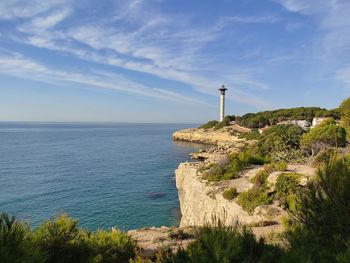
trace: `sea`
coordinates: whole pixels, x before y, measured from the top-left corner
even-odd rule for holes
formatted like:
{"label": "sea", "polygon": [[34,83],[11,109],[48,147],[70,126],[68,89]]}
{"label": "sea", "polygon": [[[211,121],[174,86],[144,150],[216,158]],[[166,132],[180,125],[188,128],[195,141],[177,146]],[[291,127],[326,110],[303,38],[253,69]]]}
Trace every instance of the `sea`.
{"label": "sea", "polygon": [[125,230],[154,226],[170,226],[179,224],[180,215],[178,195],[175,183],[175,170],[180,162],[189,161],[189,154],[205,146],[201,145],[172,141],[172,133],[177,130],[195,126],[186,124],[106,124],[84,123],[10,123],[0,122],[0,212],[6,212],[28,222],[34,228],[43,222],[64,213],[78,220],[81,226],[92,230],[116,227]]}

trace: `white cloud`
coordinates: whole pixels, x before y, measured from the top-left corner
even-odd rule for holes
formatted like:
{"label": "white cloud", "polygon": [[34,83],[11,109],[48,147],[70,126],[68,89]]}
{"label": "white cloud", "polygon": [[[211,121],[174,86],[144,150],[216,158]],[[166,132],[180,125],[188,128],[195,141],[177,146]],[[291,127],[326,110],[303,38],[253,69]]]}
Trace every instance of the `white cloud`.
{"label": "white cloud", "polygon": [[11,20],[19,18],[29,18],[45,12],[59,5],[65,4],[69,1],[67,0],[12,0],[2,0],[0,3],[0,20],[2,19],[7,20]]}
{"label": "white cloud", "polygon": [[46,29],[51,28],[55,26],[69,16],[71,12],[71,10],[67,8],[56,11],[54,11],[48,15],[37,17],[31,22],[31,26],[38,28],[44,28]]}
{"label": "white cloud", "polygon": [[14,54],[11,56],[0,56],[0,73],[45,82],[57,85],[62,83],[71,82],[85,85],[89,85],[94,87],[108,89],[149,97],[162,100],[171,101],[179,103],[188,103],[192,104],[194,103],[209,106],[198,99],[182,95],[175,92],[171,92],[165,89],[148,87],[138,83],[129,80],[119,75],[107,72],[99,71],[93,71],[88,74],[79,72],[70,72],[59,70],[51,69],[42,64],[32,60],[33,59],[26,58],[19,54]]}
{"label": "white cloud", "polygon": [[[233,89],[240,93],[239,87],[261,91],[267,89],[267,85],[258,81],[249,74],[239,74],[239,70],[228,70],[229,66],[202,50],[210,43],[221,40],[224,36],[223,27],[238,23],[273,23],[279,20],[279,17],[273,15],[240,17],[240,16],[225,17],[210,25],[198,27],[189,27],[186,18],[163,14],[156,10],[148,9],[148,1],[141,0],[123,1],[116,1],[117,11],[114,17],[106,17],[81,24],[77,23],[69,29],[60,29],[59,24],[73,12],[67,0],[55,0],[41,8],[37,7],[39,2],[35,0],[31,11],[21,16],[17,11],[17,17],[27,17],[26,21],[17,26],[17,30],[23,34],[16,41],[25,42],[36,47],[49,49],[64,52],[86,61],[115,66],[126,69],[150,74],[157,77],[181,82],[189,85],[198,92],[217,96],[217,87],[223,83],[233,84]],[[232,96],[233,100],[252,105],[259,106],[266,103],[263,100],[246,93],[244,101],[241,96]],[[13,2],[12,7],[22,2],[18,0]],[[116,28],[115,23],[124,25]],[[240,75],[232,78],[233,73]],[[58,7],[53,10],[51,6]],[[205,74],[210,71],[210,75]]]}

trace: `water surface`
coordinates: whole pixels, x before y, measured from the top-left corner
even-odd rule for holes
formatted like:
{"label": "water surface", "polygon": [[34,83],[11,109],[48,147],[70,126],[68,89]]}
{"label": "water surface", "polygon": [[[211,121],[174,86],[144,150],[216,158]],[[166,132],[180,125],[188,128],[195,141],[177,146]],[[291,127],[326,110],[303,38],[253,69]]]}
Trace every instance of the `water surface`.
{"label": "water surface", "polygon": [[27,217],[34,226],[46,219],[64,212],[78,219],[82,225],[91,229],[117,227],[128,229],[151,226],[173,225],[178,223],[177,209],[179,205],[174,178],[174,171],[180,162],[188,160],[188,154],[198,149],[200,145],[171,142],[171,134],[177,130],[193,126],[177,124],[96,124],[0,123],[0,210],[12,213],[23,219]]}

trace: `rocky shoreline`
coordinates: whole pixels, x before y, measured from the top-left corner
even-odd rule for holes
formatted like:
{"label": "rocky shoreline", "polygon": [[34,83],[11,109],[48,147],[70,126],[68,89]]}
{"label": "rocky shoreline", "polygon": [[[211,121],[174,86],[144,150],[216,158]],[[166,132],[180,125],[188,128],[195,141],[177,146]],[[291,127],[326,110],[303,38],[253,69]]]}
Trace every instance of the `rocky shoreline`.
{"label": "rocky shoreline", "polygon": [[[176,132],[173,135],[174,140],[205,143],[217,145],[190,155],[197,161],[191,162],[181,163],[176,171],[176,185],[178,192],[182,217],[181,218],[180,227],[201,226],[205,224],[214,224],[218,220],[228,226],[239,224],[252,226],[254,233],[258,236],[265,236],[272,233],[281,232],[283,229],[281,222],[286,213],[281,207],[279,203],[275,201],[268,205],[259,206],[251,213],[246,212],[234,200],[230,201],[223,197],[224,190],[232,187],[236,188],[237,193],[245,192],[253,187],[251,180],[257,173],[264,168],[261,166],[251,167],[243,172],[239,178],[231,180],[226,180],[215,183],[211,183],[201,178],[201,168],[205,165],[219,162],[226,158],[231,153],[240,151],[240,148],[247,143],[244,139],[240,139],[234,125],[218,131],[199,129],[187,129]],[[302,174],[301,184],[306,184],[309,179],[315,172],[314,168],[307,165],[299,164],[289,164],[286,172]],[[282,172],[277,171],[269,175],[268,180],[270,186],[273,190],[277,178]]]}
{"label": "rocky shoreline", "polygon": [[[264,167],[260,166],[251,167],[243,172],[240,178],[211,183],[201,178],[201,169],[204,165],[220,162],[226,158],[230,153],[239,152],[241,148],[249,142],[239,137],[239,130],[233,125],[216,131],[192,128],[178,131],[173,134],[173,140],[205,144],[213,146],[191,154],[193,162],[180,163],[175,172],[181,213],[180,227],[143,228],[145,229],[132,230],[128,232],[137,242],[145,255],[154,255],[156,251],[165,246],[174,251],[187,246],[194,240],[193,234],[196,227],[207,224],[212,225],[219,221],[227,226],[246,225],[250,227],[257,238],[262,237],[269,242],[274,242],[275,236],[284,231],[280,220],[287,214],[276,200],[270,204],[256,207],[253,213],[248,213],[233,200],[228,200],[223,197],[223,192],[230,187],[236,188],[238,193],[245,192],[253,187],[251,180]],[[306,184],[315,171],[311,166],[300,164],[288,164],[287,172],[302,174],[301,184]],[[269,175],[268,181],[273,190],[276,179],[282,172],[277,171]]]}

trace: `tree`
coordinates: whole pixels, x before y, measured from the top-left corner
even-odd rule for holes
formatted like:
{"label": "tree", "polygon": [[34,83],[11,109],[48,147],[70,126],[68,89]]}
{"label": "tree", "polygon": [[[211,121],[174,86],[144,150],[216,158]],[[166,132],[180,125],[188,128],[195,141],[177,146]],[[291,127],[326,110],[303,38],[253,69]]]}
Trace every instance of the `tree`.
{"label": "tree", "polygon": [[291,211],[293,228],[289,229],[287,238],[291,248],[288,252],[289,259],[282,262],[349,262],[350,250],[350,205],[349,201],[350,197],[350,159],[349,156],[341,158],[335,158],[323,168],[318,171],[315,180],[311,182],[305,190],[300,192],[300,196],[298,200],[297,210]]}
{"label": "tree", "polygon": [[347,133],[347,139],[350,140],[350,97],[346,99],[341,103],[340,108],[341,117],[342,125],[345,129]]}
{"label": "tree", "polygon": [[259,150],[263,156],[267,156],[276,161],[298,161],[301,157],[301,153],[299,149],[300,143],[300,139],[304,131],[298,126],[294,125],[276,125],[263,134],[263,138],[259,141],[258,146]]}
{"label": "tree", "polygon": [[346,140],[346,133],[344,128],[337,125],[334,120],[330,118],[309,131],[309,132],[304,134],[301,141],[302,148],[311,153],[311,155],[315,155],[320,151],[325,149],[329,147],[344,147]]}

